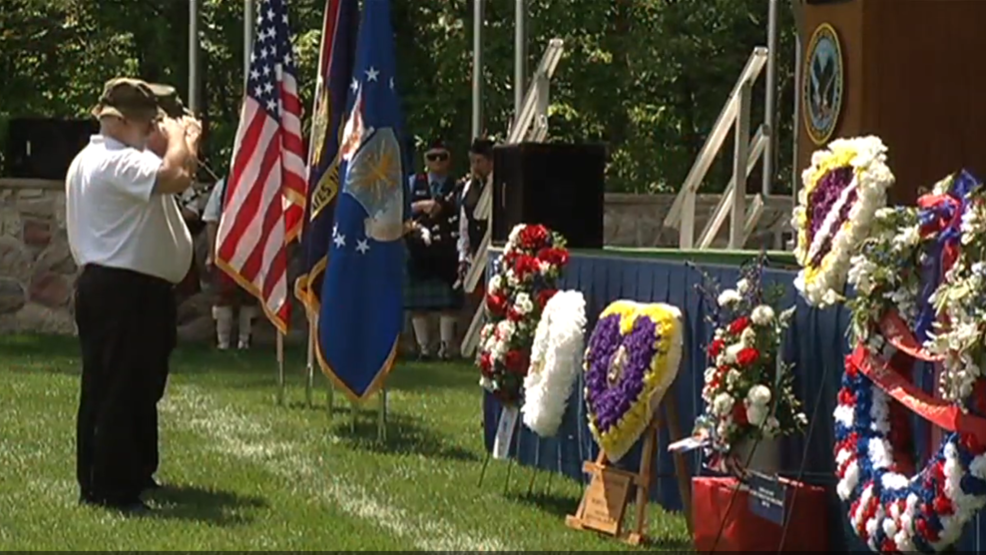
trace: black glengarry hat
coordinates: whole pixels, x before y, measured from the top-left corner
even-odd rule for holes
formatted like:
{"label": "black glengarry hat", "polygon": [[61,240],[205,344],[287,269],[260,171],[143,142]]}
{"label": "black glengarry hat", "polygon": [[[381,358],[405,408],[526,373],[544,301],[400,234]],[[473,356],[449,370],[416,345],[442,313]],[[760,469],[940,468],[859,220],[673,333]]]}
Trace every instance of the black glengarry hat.
{"label": "black glengarry hat", "polygon": [[493,153],[493,148],[495,144],[493,140],[485,138],[478,137],[473,140],[469,150],[470,153],[487,157],[492,157]]}
{"label": "black glengarry hat", "polygon": [[428,145],[427,152],[434,151],[449,151],[448,147],[446,143],[443,139],[438,138],[431,141]]}

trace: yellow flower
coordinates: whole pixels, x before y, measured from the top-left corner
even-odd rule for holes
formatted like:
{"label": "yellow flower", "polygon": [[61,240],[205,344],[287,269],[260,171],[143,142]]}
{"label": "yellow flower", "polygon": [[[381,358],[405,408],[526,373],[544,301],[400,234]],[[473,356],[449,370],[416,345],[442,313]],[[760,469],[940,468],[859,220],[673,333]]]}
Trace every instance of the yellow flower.
{"label": "yellow flower", "polygon": [[600,315],[600,319],[615,314],[620,314],[620,333],[624,336],[630,332],[638,318],[649,318],[655,325],[655,354],[643,379],[643,388],[638,398],[631,401],[631,407],[615,426],[604,432],[600,432],[593,415],[589,414],[589,428],[601,448],[612,461],[618,460],[633,446],[648,426],[659,401],[676,377],[682,349],[682,328],[680,311],[668,305],[660,304],[643,304],[621,300],[610,304]]}

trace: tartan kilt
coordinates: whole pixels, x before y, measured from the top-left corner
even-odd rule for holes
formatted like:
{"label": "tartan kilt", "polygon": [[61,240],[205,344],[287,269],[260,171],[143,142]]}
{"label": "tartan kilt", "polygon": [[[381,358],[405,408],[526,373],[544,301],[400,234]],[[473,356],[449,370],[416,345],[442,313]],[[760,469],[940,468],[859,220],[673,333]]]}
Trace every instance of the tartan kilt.
{"label": "tartan kilt", "polygon": [[457,310],[462,308],[464,301],[462,288],[454,290],[446,281],[436,277],[420,278],[412,276],[405,264],[404,277],[404,309],[411,311],[434,311]]}
{"label": "tartan kilt", "polygon": [[219,268],[212,267],[212,280],[215,293],[214,306],[229,306],[234,307],[253,306],[257,304],[256,298],[243,288],[232,278]]}
{"label": "tartan kilt", "polygon": [[194,257],[193,258],[190,267],[182,281],[175,286],[175,293],[178,298],[184,299],[196,294],[201,290],[198,266]]}

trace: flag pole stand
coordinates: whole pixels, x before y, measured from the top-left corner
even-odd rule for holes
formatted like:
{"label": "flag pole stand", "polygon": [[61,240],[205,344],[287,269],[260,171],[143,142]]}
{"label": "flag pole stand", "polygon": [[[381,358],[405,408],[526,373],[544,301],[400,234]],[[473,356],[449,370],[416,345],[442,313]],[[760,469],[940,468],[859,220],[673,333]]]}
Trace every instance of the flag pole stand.
{"label": "flag pole stand", "polygon": [[379,404],[378,421],[377,438],[379,442],[384,443],[386,442],[387,428],[387,392],[386,388],[381,388],[379,395]]}
{"label": "flag pole stand", "polygon": [[276,352],[278,368],[278,386],[277,403],[279,406],[283,406],[285,401],[285,383],[284,360],[284,339],[283,334],[277,331],[276,336]]}
{"label": "flag pole stand", "polygon": [[311,319],[309,319],[309,325],[307,359],[306,370],[307,374],[305,396],[308,409],[313,409],[313,404],[314,367],[314,345],[315,339],[314,334],[315,330]]}
{"label": "flag pole stand", "polygon": [[482,487],[489,464],[492,457],[492,451],[487,451],[486,455],[483,462],[481,469],[478,485],[477,487]]}

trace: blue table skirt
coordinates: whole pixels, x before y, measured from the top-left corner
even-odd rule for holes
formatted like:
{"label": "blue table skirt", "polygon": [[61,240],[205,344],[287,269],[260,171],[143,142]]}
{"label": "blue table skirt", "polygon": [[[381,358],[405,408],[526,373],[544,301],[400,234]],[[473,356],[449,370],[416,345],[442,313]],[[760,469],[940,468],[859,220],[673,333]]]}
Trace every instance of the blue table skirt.
{"label": "blue table skirt", "polygon": [[[825,310],[812,309],[798,299],[793,284],[794,272],[767,269],[764,276],[765,284],[783,286],[785,293],[783,307],[797,302],[797,310],[784,345],[784,359],[794,364],[796,392],[814,426],[807,447],[804,437],[786,438],[782,443],[782,466],[786,475],[795,476],[804,460],[804,481],[826,487],[829,494],[828,515],[833,550],[867,550],[847,526],[846,510],[835,494],[833,412],[844,366],[844,359],[849,350],[846,334],[850,314],[842,308]],[[682,434],[687,435],[695,418],[702,410],[701,392],[706,361],[704,349],[714,330],[696,287],[702,280],[702,275],[693,268],[678,262],[579,253],[573,255],[561,281],[560,288],[580,290],[587,300],[587,339],[599,313],[610,303],[618,299],[667,303],[682,309],[684,319],[684,351],[676,382],[668,394],[675,397]],[[582,378],[579,372],[579,382],[571,398],[557,438],[540,438],[523,425],[516,435],[510,452],[521,464],[561,473],[582,481],[582,461],[594,459],[599,451],[588,429],[582,394]],[[652,487],[651,498],[670,510],[680,510],[682,505],[674,472],[673,460],[666,448],[671,439],[663,428],[653,472],[658,478]],[[484,428],[486,447],[491,451],[502,406],[487,393],[484,400]],[[703,266],[703,270],[727,288],[738,280],[738,267]],[[958,546],[960,550],[978,550],[980,537],[978,516]],[[619,466],[634,470],[638,469],[641,441],[621,460]],[[691,476],[700,471],[700,453],[694,452],[687,455]],[[917,434],[919,452],[924,452],[923,434]]]}

